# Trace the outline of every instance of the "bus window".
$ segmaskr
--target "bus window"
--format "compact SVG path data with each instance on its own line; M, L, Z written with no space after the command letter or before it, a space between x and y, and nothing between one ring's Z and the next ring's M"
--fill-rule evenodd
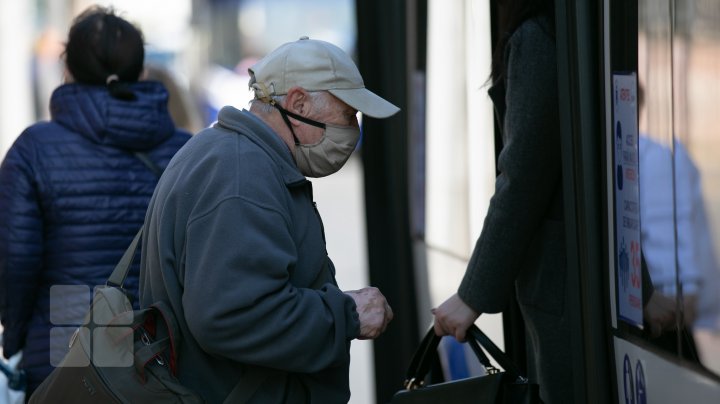
M682 313L680 319L687 327L688 333L668 333L653 342L665 349L691 360L699 359L702 364L716 373L720 372L720 268L717 255L720 250L720 161L716 157L720 150L720 140L712 106L720 102L720 72L716 68L720 60L720 28L714 23L720 16L720 3L700 0L660 2L652 0L641 0L639 4L638 39L638 81L641 238L642 250L656 291L675 300L677 309Z

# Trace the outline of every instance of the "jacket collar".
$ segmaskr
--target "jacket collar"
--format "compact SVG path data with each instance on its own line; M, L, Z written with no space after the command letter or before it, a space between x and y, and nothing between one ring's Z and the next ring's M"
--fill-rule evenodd
M286 145L275 131L263 121L247 110L239 110L231 106L224 106L218 114L218 121L216 125L236 132L247 137L265 151L273 160L279 168L284 181L287 186L294 186L310 182L301 174Z

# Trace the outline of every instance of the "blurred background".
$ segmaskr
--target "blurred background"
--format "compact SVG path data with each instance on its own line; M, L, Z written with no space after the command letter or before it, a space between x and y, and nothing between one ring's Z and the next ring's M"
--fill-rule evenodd
M670 296L693 297L697 300L694 305L696 320L693 325L693 332L699 355L707 368L720 375L720 266L718 262L720 247L720 138L715 120L720 96L720 2L713 0L640 0L638 4L638 80L643 99L639 102L639 132L641 139L647 139L667 150L668 158L643 167L644 147L650 142L640 143L641 182L655 188L646 195L642 190L640 194L643 210L641 226L646 233L661 230L652 226L664 204L677 224L666 228L675 230L676 242L668 247L677 251L677 261L665 263L670 266L670 279L650 269L656 289ZM649 260L652 253L649 245L643 245L644 253ZM663 204L662 195L672 196L672 202ZM699 281L693 280L689 274L697 274ZM699 284L694 291L692 282Z
M92 4L111 6L122 16L142 28L146 42L146 62L151 68L150 78L172 80L171 91L177 93L175 115L178 126L183 126L194 132L213 121L219 107L230 104L242 109L250 98L247 89L247 68L258 58L281 44L305 35L334 43L354 56L356 39L355 4L353 0L311 0L300 2L288 0L120 0L111 1L64 0L33 0L20 2L0 1L0 47L4 62L0 68L0 143L0 154L4 154L16 136L27 126L36 120L48 118L48 100L53 89L61 83L63 67L60 58L68 30L74 17Z

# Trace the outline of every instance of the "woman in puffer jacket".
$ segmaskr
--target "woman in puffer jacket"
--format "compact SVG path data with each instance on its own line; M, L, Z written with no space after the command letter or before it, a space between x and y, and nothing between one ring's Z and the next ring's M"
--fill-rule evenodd
M147 206L160 174L152 171L164 168L174 154L189 139L190 134L176 129L167 110L168 92L159 82L138 81L144 66L144 46L141 31L109 9L94 7L78 16L71 27L65 51L66 82L53 92L50 103L52 121L33 124L19 136L7 154L0 168L0 312L3 328L3 355L8 358L20 350L24 353L21 366L27 373L28 397L62 359L67 350L69 338L82 321L91 300L93 287L103 285L143 222ZM138 268L136 261L124 285L131 294L137 292ZM140 161L145 155L152 163Z

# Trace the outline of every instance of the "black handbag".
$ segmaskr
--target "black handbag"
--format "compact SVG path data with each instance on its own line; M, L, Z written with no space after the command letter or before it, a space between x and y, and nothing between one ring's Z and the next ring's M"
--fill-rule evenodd
M466 403L519 404L541 404L538 385L530 382L523 376L513 361L501 350L476 326L472 324L467 334L467 341L480 362L488 370L486 375L426 385L426 378L436 354L441 337L436 336L432 326L421 342L411 361L402 390L395 393L389 404L428 404L445 403L462 404ZM483 348L493 357L503 370L494 367L485 354Z

